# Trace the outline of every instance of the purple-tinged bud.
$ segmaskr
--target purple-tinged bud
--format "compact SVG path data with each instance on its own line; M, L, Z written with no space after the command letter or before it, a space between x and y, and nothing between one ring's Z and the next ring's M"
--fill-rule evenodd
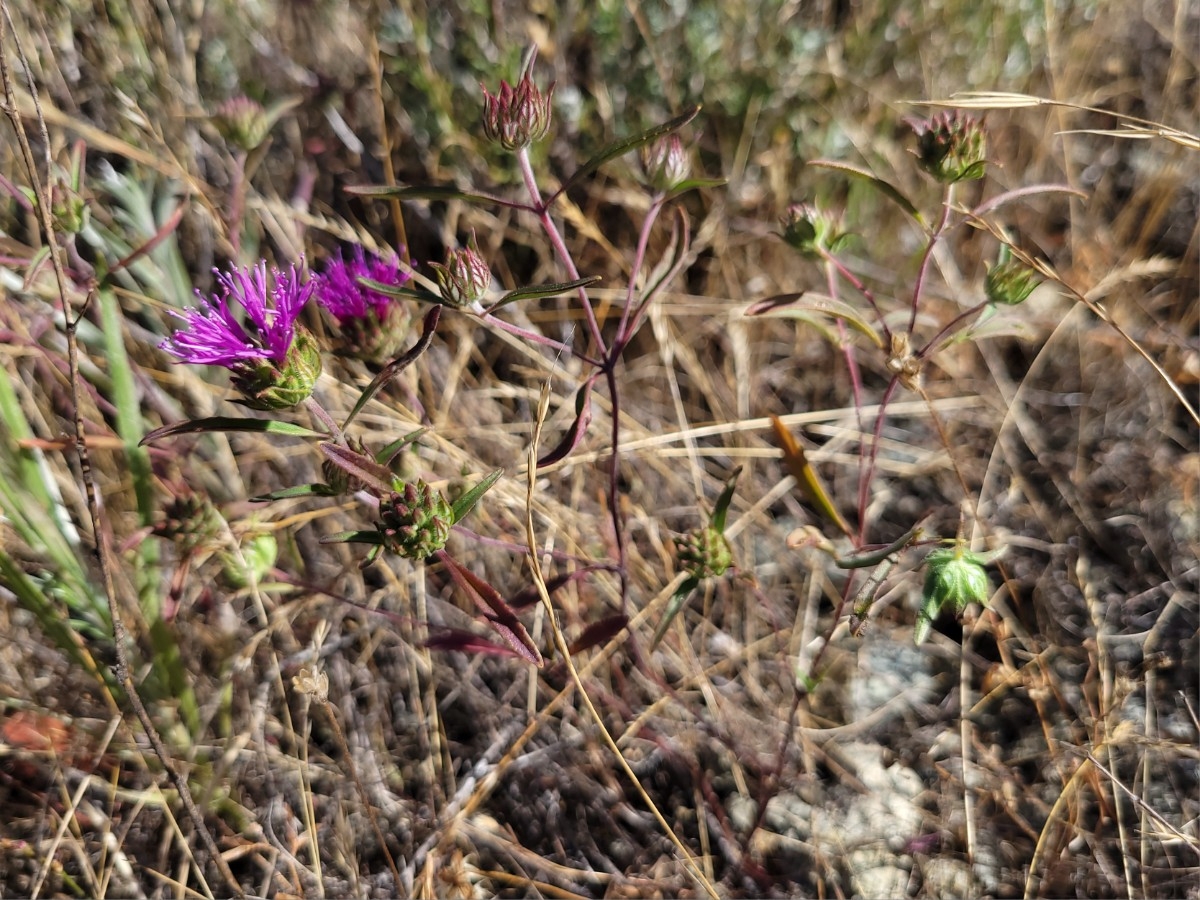
M733 564L732 551L727 538L721 530L709 524L679 537L674 538L678 560L683 569L691 576L700 579L722 576Z
M986 159L986 133L980 121L957 110L940 112L927 119L913 119L907 120L917 137L917 156L919 165L939 182L946 184L982 178L985 173Z
M554 87L553 82L544 94L538 89L527 70L515 87L502 80L498 92L494 95L481 85L484 96L484 106L483 129L486 136L508 150L519 150L545 138L549 131L552 117L551 103Z
M382 536L385 549L410 559L425 559L444 547L454 521L453 509L443 494L419 479L404 485L403 489L380 499L380 521L376 527Z
M681 139L678 134L673 133L642 146L639 155L643 177L648 186L655 190L665 192L672 190L688 178L691 171L691 164Z
M492 278L489 266L479 253L474 233L466 248L449 252L444 265L432 263L438 281L440 295L447 305L456 308L463 308L485 296L491 284Z
M287 352L283 365L279 367L269 363L250 365L232 371L231 381L243 396L242 403L252 408L263 410L274 410L290 408L302 402L310 396L322 369L322 360L319 346L313 335L301 326L295 326L294 338Z
M252 151L263 143L273 123L264 107L258 102L243 95L239 95L224 102L217 107L212 119L218 130L230 145L246 152Z

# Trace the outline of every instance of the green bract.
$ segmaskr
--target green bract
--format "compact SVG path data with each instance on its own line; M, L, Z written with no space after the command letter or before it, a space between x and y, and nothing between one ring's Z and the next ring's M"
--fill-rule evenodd
M928 636L932 623L948 605L959 616L971 602L986 605L989 595L989 587L982 557L960 546L932 551L926 559L926 574L924 584L922 605L918 615L913 640L920 645Z

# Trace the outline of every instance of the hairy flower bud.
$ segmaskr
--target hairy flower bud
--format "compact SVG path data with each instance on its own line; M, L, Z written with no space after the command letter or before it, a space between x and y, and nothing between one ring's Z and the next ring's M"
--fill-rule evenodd
M985 295L992 304L1017 305L1023 302L1041 282L1041 278L1036 272L1019 260L1014 258L1008 245L1002 244L997 263L988 267L985 279Z
M221 516L207 496L195 493L187 492L172 498L164 507L164 520L154 526L154 534L176 542L181 552L185 554L215 542L222 529L223 523Z
M492 275L486 262L479 253L474 233L467 247L460 250L451 250L448 254L444 265L432 263L438 281L440 294L447 305L457 308L464 307L486 295L491 283Z
M723 575L732 565L732 550L727 539L722 531L713 526L709 525L674 539L679 563L686 572L693 577L701 579Z
M314 336L301 326L296 326L293 339L282 366L278 367L271 363L244 366L233 370L231 381L243 396L243 404L262 411L284 409L297 405L309 397L322 370L320 349Z
M263 143L273 122L264 107L258 102L243 95L239 95L224 102L217 107L212 119L218 130L230 145L246 152L252 151Z
M985 173L986 157L986 133L980 121L957 110L940 112L927 119L910 119L909 123L917 137L917 156L919 165L939 182L946 184L982 178Z
M442 493L419 480L404 485L403 490L382 498L380 502L380 521L376 526L383 538L383 545L388 550L410 559L425 559L444 547L454 521L452 507Z
M671 190L686 180L691 173L691 164L679 134L672 133L641 147L639 155L643 177L647 185L655 190L665 192Z
M989 587L982 557L965 549L963 544L954 547L936 550L927 556L922 604L914 631L914 641L920 645L928 636L933 622L945 607L950 607L955 615L960 615L970 603L986 604L989 596Z
M551 122L551 101L554 88L553 82L544 94L536 87L527 71L515 87L502 80L498 92L494 95L481 85L484 96L483 130L486 136L508 150L519 150L545 138L548 133Z
M790 205L782 221L783 229L782 236L785 242L809 259L821 259L828 253L835 252L845 241L848 236L840 230L840 222L837 216L812 204L803 202Z
M238 553L221 553L222 573L230 587L239 588L259 584L275 564L278 554L278 543L273 533L254 529L240 538Z

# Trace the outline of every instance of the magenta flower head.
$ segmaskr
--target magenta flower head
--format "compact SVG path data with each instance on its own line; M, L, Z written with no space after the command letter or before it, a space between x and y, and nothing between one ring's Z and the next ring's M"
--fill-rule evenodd
M329 263L323 273L314 279L317 301L336 321L344 341L344 350L362 359L377 361L390 357L397 351L407 333L410 318L405 304L399 299L364 287L358 280L364 278L392 287L400 287L409 280L409 274L401 270L396 257L383 258L366 255L361 246L356 246L349 261L340 255Z
M315 339L295 322L314 290L313 283L301 284L294 267L286 273L273 268L269 280L265 261L256 266L227 273L215 271L221 292L208 299L198 294L200 305L171 313L185 325L159 346L185 363L222 366L231 370L233 381L249 406L261 409L280 409L294 406L309 396L322 367Z

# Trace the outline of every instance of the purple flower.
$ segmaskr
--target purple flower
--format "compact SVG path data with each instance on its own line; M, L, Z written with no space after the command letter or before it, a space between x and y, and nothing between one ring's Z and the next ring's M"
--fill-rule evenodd
M222 292L208 299L198 294L200 304L172 314L186 324L159 346L185 363L222 366L235 370L253 369L269 362L279 369L284 366L295 337L297 317L315 289L312 282L301 284L294 267L285 272L272 268L272 276L268 282L266 262L260 262L256 267L245 269L237 268L231 273L215 272ZM245 323L240 322L236 310L239 306L244 312Z
M358 278L366 278L394 287L402 286L410 277L400 269L395 258L386 259L372 256L368 259L361 246L355 246L351 260L347 261L341 256L329 263L324 273L315 278L317 300L343 327L348 321L365 319L373 311L377 322L382 323L388 320L389 308L397 303L395 298L364 287L358 282Z

